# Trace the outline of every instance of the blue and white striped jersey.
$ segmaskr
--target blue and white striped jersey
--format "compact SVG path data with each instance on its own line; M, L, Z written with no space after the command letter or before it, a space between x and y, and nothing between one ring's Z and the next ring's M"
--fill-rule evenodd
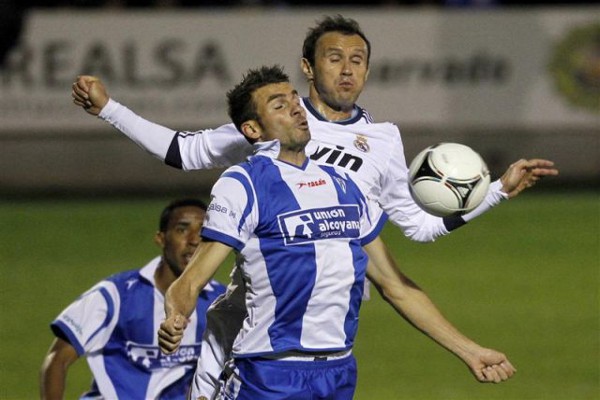
M65 309L50 326L55 334L70 343L80 356L86 357L94 379L91 390L81 398L132 399L184 399L190 385L200 351L202 336L206 321L205 314L208 307L217 296L224 292L224 286L212 280L201 293L183 338L181 347L173 354L165 355L160 352L156 333L164 317L164 296L155 288L154 274L161 260L158 256L141 269L118 273L98 283Z
M301 168L263 155L255 155L245 163L227 169L212 189L211 200L201 234L204 238L224 243L238 250L237 262L245 283L247 316L233 346L234 357L245 357L277 353L291 350L316 351L348 349L352 347L358 323L358 315L368 259L361 246L379 232L371 225L366 200L357 185L344 173L332 167L320 166L308 159Z

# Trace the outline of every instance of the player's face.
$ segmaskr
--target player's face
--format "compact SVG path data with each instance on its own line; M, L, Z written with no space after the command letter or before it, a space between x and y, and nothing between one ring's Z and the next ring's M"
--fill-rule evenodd
M368 74L368 50L366 42L358 35L347 35L337 32L328 32L318 39L315 51L315 63L312 77L314 86L321 102L324 102L326 106L336 111L343 111L348 112L352 109L364 87Z
M306 113L300 102L300 98L297 92L290 83L278 83L264 86L256 90L252 96L260 120L259 122L262 132L262 139L265 141L277 139L280 141L282 149L293 151L302 151L310 139L310 134L306 117Z
M200 241L199 233L206 213L200 208L193 206L185 206L173 210L168 226L165 232L158 233L158 242L163 250L163 260L173 272L175 276L179 276L183 271L194 253Z

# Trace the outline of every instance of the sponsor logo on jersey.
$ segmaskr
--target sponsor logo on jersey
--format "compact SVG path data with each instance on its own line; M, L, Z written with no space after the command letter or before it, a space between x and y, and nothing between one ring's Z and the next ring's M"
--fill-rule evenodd
M353 143L356 148L361 151L366 153L370 151L370 147L365 136L358 134L360 135L357 135Z
M337 206L297 211L278 215L278 221L280 229L284 238L285 245L296 245L308 243L326 239L339 238L358 238L360 233L360 228L359 209L357 205L341 205Z
M345 152L345 148L342 146L336 146L332 148L324 146L319 146L316 150L310 157L313 160L323 163L338 166L342 168L346 168L356 172L360 169L363 163L363 159L356 155Z
M83 333L83 330L80 324L79 324L73 319L69 316L64 314L63 319L67 324L69 326L80 335L84 334Z
M315 187L319 186L326 185L327 182L323 179L319 179L319 180L307 182L303 182L297 183L298 187L298 189L302 189L304 187L309 187L307 188Z
M146 370L152 370L164 368L170 368L184 364L195 364L200 354L201 345L200 343L189 345L181 345L174 353L167 355L162 354L158 346L140 344L132 342L127 342L126 347L128 356L134 365Z
M223 206L213 202L208 207L207 212L211 211L226 214L233 218L236 218L236 214L234 210L230 210L225 206Z

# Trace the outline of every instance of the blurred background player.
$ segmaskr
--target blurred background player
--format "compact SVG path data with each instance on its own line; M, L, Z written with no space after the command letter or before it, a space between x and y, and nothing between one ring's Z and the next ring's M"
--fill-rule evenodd
M373 241L377 227L370 223L365 199L355 183L342 170L317 164L307 159L304 148L310 137L304 111L296 92L280 69L263 67L259 70L251 70L228 95L230 114L237 128L252 142L257 142L257 152L247 162L226 170L213 188L211 206L201 234L204 239L185 272L168 290L165 303L167 318L159 330L159 342L163 351L170 353L177 350L196 296L232 249L237 251L238 268L243 272L243 283L248 288L246 297L247 317L233 347L234 363L228 370L224 396L231 399L337 398L351 400L356 383L356 366L351 351L358 324L358 314L366 272L391 305L416 326L463 359L481 381L499 382L512 376L514 369L504 355L477 345L456 331L437 311L427 297L396 270L381 241ZM374 263L367 266L367 259L361 249L362 244ZM208 398L206 394L192 392L192 398ZM320 182L314 186L299 183Z
M184 270L200 241L199 231L206 213L206 203L196 199L181 199L171 202L161 213L159 225L154 241L162 249L162 254L140 269L118 273L98 283L65 309L51 325L55 338L42 365L41 371L40 394L42 399L63 399L67 374L70 366L81 356L86 357L93 376L93 382L89 392L82 396L86 398L123 399L185 399L200 351L201 340L205 325L205 313L207 308L217 296L224 292L224 286L214 280L209 283L194 301L194 309L189 318L189 329L182 340L182 349L169 357L160 353L155 333L164 316L164 294L170 285Z

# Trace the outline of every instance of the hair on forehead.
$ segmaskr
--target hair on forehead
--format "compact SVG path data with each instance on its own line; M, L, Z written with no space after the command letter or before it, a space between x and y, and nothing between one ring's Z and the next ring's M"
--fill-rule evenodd
M322 20L317 21L317 25L309 29L303 44L303 58L307 59L311 66L315 66L315 53L318 40L327 33L336 32L346 35L358 35L364 40L367 46L367 65L369 64L371 49L371 44L362 30L358 22L353 19L344 17L339 14L332 16L325 16Z
M169 223L175 210L185 207L196 207L206 212L207 208L206 203L198 199L190 198L184 198L175 200L168 204L163 210L160 217L159 222L159 232L166 232L169 226Z
M289 83L289 76L284 72L282 67L278 65L272 66L263 66L257 69L251 69L247 71L240 83L227 93L228 107L228 113L232 121L238 130L241 131L241 125L245 122L251 120L258 120L257 110L252 98L252 94L257 90L269 84L285 83Z

